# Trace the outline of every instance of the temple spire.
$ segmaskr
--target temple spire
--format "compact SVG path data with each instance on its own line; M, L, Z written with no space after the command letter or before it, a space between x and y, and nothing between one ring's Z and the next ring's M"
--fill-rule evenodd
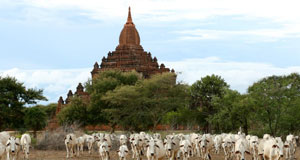
M126 24L130 24L134 22L132 22L131 12L131 8L129 6L128 16Z
M128 15L126 23L125 22L124 27L121 32L119 39L119 46L118 44L117 49L120 49L125 46L129 46L133 47L133 46L137 49L142 49L141 45L140 44L140 38L137 30L136 29L134 24L132 20L131 12L131 8L129 7L128 11Z

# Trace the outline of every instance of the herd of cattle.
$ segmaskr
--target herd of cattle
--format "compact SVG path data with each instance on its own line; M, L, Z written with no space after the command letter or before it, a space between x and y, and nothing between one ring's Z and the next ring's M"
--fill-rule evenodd
M4 157L6 151L6 154L7 160L10 160L11 157L13 160L17 159L19 152L22 149L24 156L25 159L28 159L29 150L31 143L31 138L29 134L23 134L20 139L10 135L8 132L0 132L0 160Z
M237 160L245 160L245 155L247 154L251 155L252 160L294 160L297 144L298 137L291 134L286 137L284 143L281 137L273 137L266 133L261 140L259 137L252 135L246 135L240 132L237 134L218 134L220 135L203 134L203 135L194 133L190 134L176 134L166 135L163 139L159 132L151 135L143 132L133 134L117 136L113 134L101 133L95 133L91 135L84 134L83 136L77 137L73 134L67 134L64 139L64 143L66 147L67 158L75 156L79 157L83 152L85 145L90 155L96 147L101 160L109 160L112 147L113 141L118 141L119 147L117 151L120 160L126 160L129 155L129 148L131 148L132 155L132 159L140 160L144 154L148 160L160 160L164 159L175 160L177 159L188 160L192 157L198 157L204 160L211 160L211 153L220 154L220 151L223 151L225 160L232 160L234 157ZM6 155L7 160L11 159L16 160L21 149L25 159L28 159L29 150L31 143L31 137L27 134L23 134L20 139L13 136L10 136L8 132L0 132L0 160Z

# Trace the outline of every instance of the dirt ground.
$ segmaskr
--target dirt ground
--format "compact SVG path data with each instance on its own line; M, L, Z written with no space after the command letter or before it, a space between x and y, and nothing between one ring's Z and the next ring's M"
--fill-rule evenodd
M48 151L36 150L32 150L29 157L30 160L65 160L66 158L66 151ZM91 155L88 154L86 150L83 154L78 157L71 158L69 159L76 160L98 160L100 159L98 153L95 152ZM221 155L212 154L212 160L224 160L224 154L222 153L219 154ZM112 151L111 156L111 160L118 160L117 152L116 151ZM300 158L300 149L298 146L296 153L296 158L299 160ZM200 158L199 158L194 157L189 160L200 160ZM251 157L247 155L246 160L251 160ZM131 160L131 153L127 158L127 160ZM20 160L23 155L23 154L21 152L20 156ZM143 160L146 160L146 157L143 157Z

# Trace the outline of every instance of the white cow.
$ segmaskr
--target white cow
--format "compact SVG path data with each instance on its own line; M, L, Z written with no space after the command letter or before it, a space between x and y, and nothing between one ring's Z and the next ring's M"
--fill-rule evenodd
M103 139L104 137L104 133L93 133L92 136L94 136L95 141L98 141L99 142L101 138Z
M147 149L146 144L147 146L146 141L150 141L149 140L154 138L152 137L148 134L147 134L144 132L140 132L139 137L140 144L142 147L141 154L143 155Z
M91 154L93 149L93 145L95 141L94 136L86 135L84 135L85 141L87 145L88 149L88 153Z
M220 153L220 149L222 142L222 136L221 135L217 135L214 137L214 141L213 139L214 143L215 153L218 154Z
M148 160L163 160L166 154L163 144L164 143L160 140L157 140L151 139L146 146L147 147L147 151L146 155Z
M222 147L224 151L225 156L225 160L228 160L233 158L233 154L234 144L235 142L233 140L231 135L227 135L223 140Z
M277 144L279 148L279 151L280 157L283 157L283 153L284 145L282 140L281 137L276 137L275 139Z
M197 155L199 156L200 152L199 154L200 150L199 152L199 147L200 135L195 133L191 133L193 134L190 134L190 141L192 145L192 156Z
M134 134L134 137L131 139L133 148L132 147L132 151L133 153L132 158L140 159L140 158L143 153L144 147L146 147L145 142L146 142L145 137L145 135L141 134L143 135L139 134Z
M78 137L76 140L77 152L77 156L79 156L80 152L83 154L83 149L85 140L84 137L80 136L82 137Z
M111 148L112 144L112 140L110 135L108 134L99 133L97 136L96 141L98 141L98 148L105 140L107 143L109 148Z
M180 143L180 153L182 154L183 158L183 160L188 160L190 158L191 154L192 146L190 140L186 139L187 140L181 140ZM179 157L178 158L179 160Z
M5 145L4 146L1 142L0 145L0 160L2 160L3 156L4 158L6 148Z
M289 145L287 146L289 146L287 151L286 154L287 155L289 155L285 158L289 159L288 158L292 159L294 158L297 146L297 144L296 137L294 135L290 134L286 137L286 141Z
M73 157L73 152L74 154L76 150L75 149L77 142L76 136L73 134L70 134L66 135L66 136L64 140L66 148L67 154L66 158L67 156L67 158L72 157Z
M131 148L133 148L133 144L132 143L135 136L135 134L130 134L129 138L129 142L131 146Z
M206 134L202 136L200 140L200 147L202 158L202 159L206 160L210 160L211 159L210 152L213 147L213 142L210 135L209 135Z
M263 139L259 139L258 150L258 157L262 160L263 160L264 148L265 142L268 140Z
M103 141L105 142L102 142L99 148L99 154L101 159L104 160L109 160L110 159L109 150L110 152L110 147L108 145L107 141Z
M153 136L154 139L161 140L161 134L158 133L154 133Z
M30 144L31 146L31 138L29 134L23 134L21 137L21 146L24 154L24 158L27 159L28 159Z
M120 149L116 152L118 152L119 160L126 160L126 158L128 154L128 147L126 145L122 145L118 148Z
M250 154L250 152L248 142L245 138L239 138L235 143L235 155L237 159L238 160L245 160L245 153Z
M7 156L7 160L11 160L10 159L11 156L13 160L19 159L18 158L18 156L20 148L20 141L19 139L12 136L12 137L9 138L6 144L6 150Z
M134 142L136 135L139 135L137 134L131 134L129 138L130 145L132 150L132 158L135 158L136 152L135 154L135 149Z
M122 145L126 145L127 143L127 139L126 135L121 135L119 139L120 145L121 146Z
M247 134L246 139L250 147L250 140L252 136L250 135L248 135Z
M185 136L184 134L180 133L176 135L181 141L184 140Z
M268 139L270 140L265 141L263 151L263 156L264 160L279 160L280 158L280 150L278 145L275 139L273 138Z
M297 145L296 142L296 138L292 135L291 134L286 137L286 141L284 145L286 154L286 159L293 159L294 157Z
M173 137L171 138L169 137L165 139L164 143L166 151L167 158L171 160L176 159L176 155L178 158L178 152L180 148L179 146L180 141L178 137Z
M258 152L259 140L257 136L251 136L249 140L250 146L250 151L252 154L252 159L254 160L258 160Z
M2 132L0 132L0 143L3 143L1 144L6 145L7 142L10 137L10 134L8 132L4 131Z
M270 134L264 134L263 137L264 140L269 140L271 138Z

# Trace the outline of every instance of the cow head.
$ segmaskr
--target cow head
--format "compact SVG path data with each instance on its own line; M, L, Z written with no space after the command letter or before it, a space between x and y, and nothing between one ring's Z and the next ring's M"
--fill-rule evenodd
M180 149L185 157L186 156L190 153L190 152L192 148L191 144L188 142L190 141L184 140L180 142Z
M117 151L120 158L120 160L121 160L125 159L128 154L128 149L126 145L121 145L118 151Z
M69 135L66 135L64 139L65 143L65 144L69 144L72 140L73 141L72 135L71 134L67 134Z
M148 149L148 153L149 151L148 155L149 153L151 157L152 157L156 156L157 152L157 149L161 148L156 144L156 141L152 139L153 140L150 140L146 146Z
M19 142L18 142L17 138L16 138L12 136L12 137L9 138L6 144L7 147L10 152L14 154L17 150L19 146Z

